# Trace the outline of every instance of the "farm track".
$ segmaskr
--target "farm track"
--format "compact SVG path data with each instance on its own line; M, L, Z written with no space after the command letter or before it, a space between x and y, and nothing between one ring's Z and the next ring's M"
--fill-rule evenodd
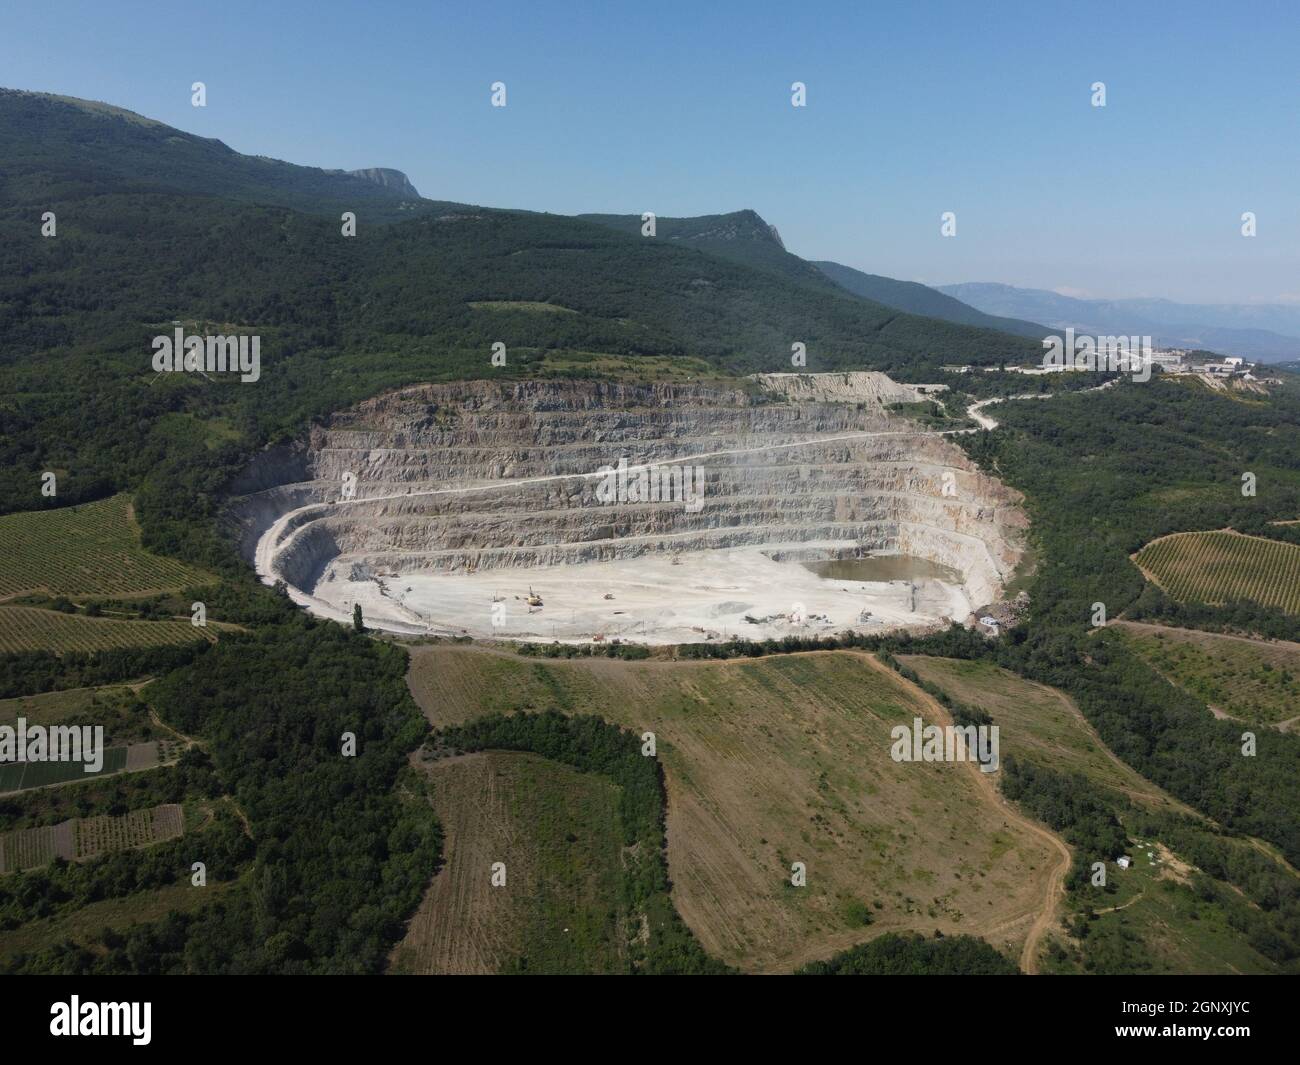
M1024 973L1035 975L1039 973L1038 956L1042 937L1058 922L1060 905L1064 897L1064 881L1074 859L1067 844L1053 832L1022 814L1003 795L992 774L984 773L972 762L967 764L977 783L993 805L1001 809L1009 819L1023 831L1047 843L1057 854L1060 860L1050 873L1042 906L1031 924L1020 955L1019 964ZM893 676L911 688L919 700L926 704L937 719L948 725L954 724L950 712L925 690L896 674L872 655L863 655L878 669Z

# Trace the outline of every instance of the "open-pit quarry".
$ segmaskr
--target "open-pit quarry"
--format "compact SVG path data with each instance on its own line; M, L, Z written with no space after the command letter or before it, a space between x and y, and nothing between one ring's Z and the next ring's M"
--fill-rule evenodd
M318 615L349 621L359 603L367 626L396 632L542 641L674 643L918 627L965 620L996 601L1020 558L1025 519L1016 494L975 467L947 434L926 430L887 407L924 398L923 392L877 373L763 375L734 383L687 385L566 381L466 382L408 387L368 400L314 428L305 444L266 451L239 480L230 512L244 552L267 583L283 581L293 599Z

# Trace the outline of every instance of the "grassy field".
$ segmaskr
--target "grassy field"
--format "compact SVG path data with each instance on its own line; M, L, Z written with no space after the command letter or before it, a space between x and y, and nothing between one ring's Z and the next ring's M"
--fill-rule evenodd
M443 866L393 954L391 972L411 974L526 972L534 973L610 973L624 969L626 933L620 908L622 835L618 807L619 788L603 779L528 753L492 751L436 761L429 765L436 809L446 834ZM506 864L505 885L492 887L491 870L496 861Z
M1226 531L1175 534L1153 541L1133 557L1145 574L1175 600L1219 604L1238 599L1246 599L1293 614L1300 614L1300 546Z
M150 718L147 706L138 695L135 687L125 683L52 692L0 700L0 725L15 725L20 716L30 725L48 726L62 724L103 726L108 743L118 745L151 741L175 736L170 730L157 726Z
M1127 871L1108 865L1108 875L1119 890L1095 905L1096 920L1088 920L1085 940L1069 936L1058 926L1045 940L1037 958L1043 972L1257 973L1278 971L1276 965L1251 947L1243 934L1230 926L1224 908L1197 895L1188 884L1192 870L1158 840L1134 840L1134 865ZM1000 727L1002 753L1032 761L1062 774L1081 774L1096 785L1098 795L1111 794L1152 811L1179 814L1203 823L1200 817L1115 757L1102 743L1067 696L1053 688L1021 678L990 663L919 656L900 656L900 661L927 682L942 688L954 699L986 710ZM1082 898L1073 898L1070 906L1085 913Z
M147 809L134 811L120 816L101 816L71 819L58 824L0 833L0 874L34 868L48 864L57 857L69 860L88 859L109 852L162 842L183 835L182 809L178 804L166 804Z
M1204 700L1217 714L1255 724L1277 725L1291 728L1300 722L1300 644L1257 640L1139 623L1117 622L1131 646L1168 680Z
M1189 809L1114 756L1098 737L1069 698L1056 689L1027 680L991 663L903 654L898 660L927 682L936 685L958 701L986 710L1000 727L1001 753L1028 758L1059 772L1082 774L1101 788L1117 792L1150 808L1190 813Z
M122 494L104 500L56 510L18 513L0 517L0 600L27 592L44 591L51 595L78 596L132 596L175 590L210 580L209 576L178 562L151 554L141 549L139 530L132 515L129 496Z
M210 624L207 629L197 628L185 620L136 621L91 617L26 606L0 605L0 653L23 651L48 650L59 653L67 651L94 651L135 647L185 644L215 637L209 633L217 627Z
M942 723L923 694L867 655L841 652L722 662L626 662L602 658L543 662L466 647L435 645L414 648L409 679L415 697L435 726L463 721L494 711L556 709L597 714L636 731L654 730L668 788L668 856L674 904L707 951L749 971L787 971L893 929L981 934L1014 956L1047 900L1049 880L1061 859L1051 843L1024 828L972 765L894 762L890 757L890 727L920 717ZM790 883L792 862L805 863L808 886L796 889Z

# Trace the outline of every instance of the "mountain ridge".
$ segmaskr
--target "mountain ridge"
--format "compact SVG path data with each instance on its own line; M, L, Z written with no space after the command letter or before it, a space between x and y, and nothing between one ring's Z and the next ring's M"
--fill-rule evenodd
M1052 331L1034 322L987 314L937 289L915 282L908 282L868 273L830 261L812 261L814 265L836 283L857 295L909 312L963 324L997 329L1006 332L1039 340Z

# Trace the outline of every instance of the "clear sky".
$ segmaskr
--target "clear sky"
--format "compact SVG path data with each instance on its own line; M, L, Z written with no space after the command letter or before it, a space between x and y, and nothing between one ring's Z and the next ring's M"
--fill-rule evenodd
M1300 302L1300 10L1295 3L913 2L572 2L485 0L453 4L409 0L163 3L6 0L0 8L0 85L105 100L248 152L326 167L388 166L401 169L430 198L567 213L588 211L685 215L753 208L777 227L791 252L929 284L993 280L1101 297L1158 296L1201 302ZM190 106L190 84L207 83L208 107ZM506 82L508 106L490 107L490 84ZM943 211L957 213L957 237L939 236ZM1255 211L1259 236L1242 238L1240 215ZM790 86L807 84L807 108L791 107ZM1090 106L1094 81L1106 83L1107 107Z

